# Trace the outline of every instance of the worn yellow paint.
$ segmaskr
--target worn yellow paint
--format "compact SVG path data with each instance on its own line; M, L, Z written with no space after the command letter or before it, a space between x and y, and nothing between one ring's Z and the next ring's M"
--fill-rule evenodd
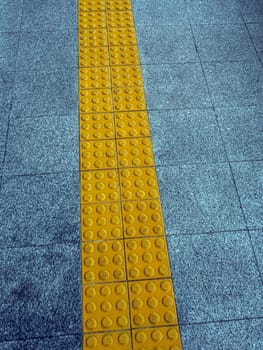
M83 300L83 349L94 349L101 350L111 346L114 350L181 350L181 344L162 214L152 148L148 118L131 4L130 0L79 0L79 98L80 120L80 147L82 272Z

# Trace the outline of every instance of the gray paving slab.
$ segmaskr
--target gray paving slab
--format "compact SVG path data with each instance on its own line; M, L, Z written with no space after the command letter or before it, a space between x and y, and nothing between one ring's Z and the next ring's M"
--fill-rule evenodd
M48 174L44 175L34 176L3 177L0 192L1 199L0 216L0 248L9 247L21 247L35 245L42 245L67 242L80 242L79 223L80 218L79 201L79 172L74 173Z
M142 66L144 85L146 96L148 109L167 109L186 108L207 107L211 107L211 104L201 67L198 63L184 63L186 64L166 65L150 65Z
M145 0L143 1L133 0L133 12L136 26L141 25L152 25L154 22L154 25L177 25L182 26L189 27L189 23L188 19L185 5L183 0L176 0L178 1L170 0L166 0L164 4L157 0Z
M263 118L263 108L258 106L252 106L248 107L226 108L217 108L216 111L228 156L228 159L232 161L255 160L263 159L263 126L262 122Z
M16 63L17 55L19 40L19 33L6 33L0 32L0 65L1 69L3 67L10 70L15 70L16 68Z
M254 23L256 22L263 23L263 1L261 0L238 0L237 2L244 18L244 19L247 23L251 22Z
M194 62L198 62L198 57L195 48L190 26L188 28L175 25L176 26L156 26L148 25L146 26L138 26L136 31L141 64L154 64L173 63Z
M0 5L0 32L18 32L20 31L22 12L22 5L23 1L21 0L1 0Z
M231 107L257 105L262 105L263 101L262 97L263 93L263 72L261 64L255 61L256 62L234 62L204 63L205 74L207 79L213 102L216 107Z
M80 333L79 335L61 336L62 337L49 338L35 339L20 341L14 341L4 342L0 343L0 350L59 350L63 349L72 350L81 350L82 346L82 336Z
M193 23L241 23L242 19L239 6L235 0L204 0L200 1L194 0L185 0L186 5L190 20Z
M184 165L180 166L158 167L157 172L164 217L166 233L179 235L217 231L245 229L246 227L240 207L235 187L233 182L228 164L224 163L216 163L212 164Z
M223 350L258 350L263 348L263 339L262 337L263 319L252 319L250 320L244 320L227 322L223 322L184 326L181 327L181 336L184 350L200 350L200 345L202 350Z
M46 115L67 115L72 114L77 115L78 111L78 75L77 68L70 68L66 67L58 70L21 70L17 71L13 102L11 113L12 117L22 117Z
M56 69L56 70L68 67L78 66L78 50L77 52L78 35L77 31L50 31L44 30L40 32L22 32L19 47L17 65L19 69Z
M78 27L77 7L78 5L77 1L73 0L56 0L58 1L48 0L44 1L40 0L34 0L34 3L30 0L23 0L23 14L21 30L23 31L27 31L58 30L62 29L67 30L77 29Z
M208 23L210 24L197 24L193 25L193 30L201 60L206 62L217 61L236 61L257 60L256 52L253 46L244 23L236 24Z
M168 111L150 111L149 116L151 129L155 163L157 165L172 165L181 164L204 163L227 161L223 145L217 124L215 115L212 109L181 109Z
M257 52L261 60L263 61L263 20L262 23L248 23L247 25L249 32L251 36ZM262 16L263 14L263 2L262 4Z
M249 228L263 228L263 204L262 200L263 196L263 161L258 162L252 162L232 163L232 167L234 176L239 194L241 202L245 215L247 223Z
M253 246L255 251L256 257L261 275L263 276L263 229L259 230L250 230L250 234Z
M168 247L174 286L177 303L177 307L179 323L183 325L192 323L209 322L247 318L251 318L262 317L263 301L263 292L259 274L254 257L252 247L247 232L237 232L233 233L222 233L195 235L189 235L181 237L171 236L167 236Z
M0 337L1 341L63 335L81 333L81 292L80 247L76 244L62 244L49 246L6 249L0 250L0 264L2 272L0 279L1 288L0 323Z
M37 174L51 172L66 172L79 170L79 135L78 116L77 115L69 115L53 117L24 118L12 119L10 123L6 149L7 147L4 169L4 175L16 175Z

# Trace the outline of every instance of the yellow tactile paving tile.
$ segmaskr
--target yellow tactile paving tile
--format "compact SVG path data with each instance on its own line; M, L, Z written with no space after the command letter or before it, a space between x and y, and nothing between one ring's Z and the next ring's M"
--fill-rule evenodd
M122 207L124 231L124 238L148 237L155 236L160 236L164 235L164 230L162 216L160 201L158 200L148 200L144 201L140 201L126 202L122 203Z
M148 280L143 281L129 282L129 292L132 328L138 328L154 326L159 326L177 325L178 323L175 309L172 283L172 279L161 279L157 280Z
M91 285L83 287L83 299L84 321L84 332L92 331L95 332L100 331L129 329L130 327L129 313L128 300L127 283L114 283L102 285Z
M142 87L143 85L141 70L139 65L135 66L128 65L130 66L117 66L111 67L112 86L115 87L122 87L131 86L135 87L137 86Z
M131 0L79 0L79 86L80 134L80 188L83 307L83 349L93 349L102 350L110 347L116 350L181 350L180 336L175 305L172 282L154 159L141 70L131 3Z
M141 137L145 137L150 136L150 130L147 113L146 111L140 111L136 112L124 112L116 113L114 114L115 122L116 134L116 138L120 138Z
M80 188L81 194L81 203L84 204L106 202L116 202L120 200L119 182L118 177L118 172L115 170L102 170L98 171L94 171L86 172L81 173L81 184Z
M81 170L86 170L107 169L111 169L116 168L117 164L116 153L116 148L114 140L99 140L97 141L82 141L80 144L80 155L81 159L80 166Z
M89 11L87 12L83 11L79 11L79 28L82 29L88 29L105 28L107 27L106 20L105 12L103 11Z
M126 240L125 245L125 250L128 280L142 280L153 278L163 278L171 276L168 259L168 254L166 244L164 237L158 238L138 238Z
M113 241L91 242L82 244L82 257L83 261L82 272L82 280L83 284L92 283L102 283L116 281L122 281L126 280L124 252L123 240L111 240Z
M80 30L79 31L79 47L81 48L92 47L103 46L107 46L107 34L106 29L82 29Z
M83 348L84 350L91 349L102 350L112 348L112 349L129 350L131 349L131 339L130 332L128 331L124 331L122 332L110 332L87 335L84 335Z
M123 201L130 200L158 199L159 197L158 186L155 169L153 168L127 168L129 169L124 169L119 172L120 177L120 181L121 197Z
M89 68L80 68L79 71L79 85L80 89L101 89L106 88L106 89L110 88L111 84L110 83L110 71L108 67L91 67Z
M80 114L80 140L96 140L113 139L115 134L114 127L113 115L110 113L101 113L96 114Z
M119 168L128 167L132 167L153 166L154 164L153 154L152 150L151 139L146 137L144 138L134 138L117 140L118 164Z
M111 66L120 65L138 65L140 64L138 50L136 46L110 46L109 48L110 60L110 64Z
M181 346L180 335L178 326L173 326L171 327L145 328L146 329L132 331L133 345L133 349L136 350L180 350Z
M121 208L120 203L110 203L112 204L104 203L98 203L100 204L81 205L81 213L82 241L99 240L117 239L121 239L123 235L122 232L122 227Z

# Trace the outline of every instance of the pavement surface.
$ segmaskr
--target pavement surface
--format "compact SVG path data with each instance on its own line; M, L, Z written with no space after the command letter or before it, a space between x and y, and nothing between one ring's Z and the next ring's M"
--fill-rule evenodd
M263 343L263 155L263 0L133 0L133 9L151 129L154 153L164 216L183 350L262 350ZM82 349L82 329L79 186L78 45L77 0L1 0L0 5L0 174L0 350L37 349Z

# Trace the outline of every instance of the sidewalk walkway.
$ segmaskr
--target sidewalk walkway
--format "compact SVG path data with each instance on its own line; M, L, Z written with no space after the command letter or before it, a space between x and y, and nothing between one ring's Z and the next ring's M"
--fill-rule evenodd
M151 128L155 160L160 190L182 340L184 350L260 350L263 346L263 209L262 205L263 187L263 1L256 0L133 0L133 9ZM82 349L82 339L79 187L78 42L77 0L1 0L0 5L0 70L1 74L0 117L0 297L0 350L43 349Z

